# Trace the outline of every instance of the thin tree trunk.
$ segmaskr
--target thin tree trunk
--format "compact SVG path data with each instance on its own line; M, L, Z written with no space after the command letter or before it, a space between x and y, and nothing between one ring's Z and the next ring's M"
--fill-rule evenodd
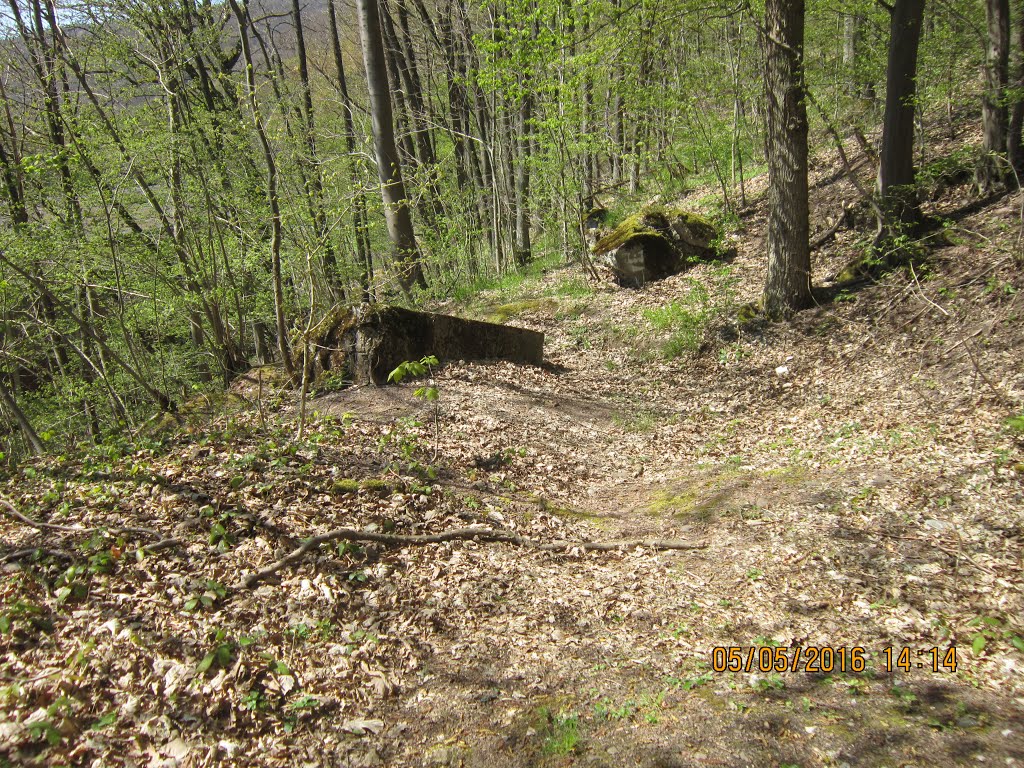
M12 394L8 392L6 385L0 379L0 400L15 418L32 453L37 454L42 454L46 448L29 420L18 405Z
M398 282L403 291L408 294L414 285L426 286L414 232L409 204L406 194L395 140L392 108L388 88L386 65L377 0L357 0L357 9L369 98L378 171L388 232L395 254L395 261L398 268Z
M367 206L362 177L359 171L360 160L357 151L355 142L354 107L348 89L342 51L336 17L335 0L329 0L328 7L331 42L339 90L342 98L344 135L346 151L349 157L351 186L353 191L353 224L356 247L356 259L363 301L368 303L372 297L373 266L367 227Z
M337 298L337 294L341 287L337 270L337 260L325 209L323 177L316 144L316 127L308 67L304 30L301 13L300 0L292 0L292 12L296 41L296 53L303 104L303 119L302 132L307 155L307 194L310 198L317 240L323 250L322 265L327 286L332 298Z
M515 180L516 202L516 223L515 261L520 266L524 266L532 260L532 253L530 219L530 162L532 138L532 113L533 95L527 91L521 97L518 126L518 142L519 154Z
M263 122L256 93L255 72L249 40L249 17L247 0L240 6L236 0L228 0L238 26L246 72L245 81L252 118L267 168L267 197L271 215L271 253L272 281L276 327L278 339L278 348L284 369L290 376L294 375L294 366L290 354L284 310L284 299L281 260L282 227L278 187L278 172L274 152L270 144Z

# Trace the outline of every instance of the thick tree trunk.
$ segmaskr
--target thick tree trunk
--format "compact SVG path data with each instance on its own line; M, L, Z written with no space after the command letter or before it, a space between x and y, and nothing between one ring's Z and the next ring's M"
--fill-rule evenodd
M983 153L975 172L979 192L987 194L1004 185L1009 169L1006 161L1008 124L1008 110L1006 100L1006 91L1008 82L1010 33L1009 0L986 0L985 4L988 33L984 74L985 88L982 104L983 110Z
M769 170L769 222L767 239L768 263L763 306L768 317L782 317L812 304L807 170L808 128L803 79L804 0L769 0L766 4L766 54L765 87L767 107L767 151Z
M1016 176L1016 185L1021 186L1024 182L1024 0L1015 0L1013 24L1013 60L1014 96L1010 113L1007 142L1007 147L1010 163Z
M366 72L377 164L389 237L395 252L399 284L404 292L408 293L414 285L426 286L414 232L409 204L406 194L394 134L394 127L377 0L357 0L357 7L364 62Z
M920 211L915 188L914 151L917 59L924 11L924 0L895 0L891 14L891 33L888 58L886 102L878 180L879 209L882 215L875 241L878 246L914 229L920 220Z

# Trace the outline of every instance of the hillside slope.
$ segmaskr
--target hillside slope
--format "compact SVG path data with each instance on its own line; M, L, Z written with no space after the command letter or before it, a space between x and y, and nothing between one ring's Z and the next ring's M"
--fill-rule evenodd
M738 323L737 309L761 290L763 207L745 212L734 258L634 291L590 283L569 268L481 297L469 311L546 331L545 367L452 363L436 372L437 412L408 386L322 393L310 405L318 413L303 441L294 440L295 394L275 390L258 371L236 386L237 412L204 420L176 435L27 466L2 486L5 497L47 530L10 518L4 524L2 751L15 764L359 765L920 766L1024 763L1024 597L1024 493L1021 196L1009 196L972 212L964 187L938 193L932 212L950 222L931 236L919 265L874 284L822 291L822 305L785 324ZM686 541L693 549L555 552L469 540L416 546L324 546L249 589L238 582L315 535L343 527L384 534L436 533L470 525L509 530L537 541L659 538ZM835 166L823 160L814 192L822 230L850 193ZM843 231L815 263L818 280L849 260L856 231ZM811 647L866 664L855 671L805 669ZM715 648L735 648L752 671L714 671ZM759 672L750 648L797 669Z

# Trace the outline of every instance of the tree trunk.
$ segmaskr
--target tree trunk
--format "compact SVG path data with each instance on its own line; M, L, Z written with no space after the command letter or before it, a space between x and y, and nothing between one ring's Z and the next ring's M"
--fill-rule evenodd
M38 455L43 453L45 449L43 443L30 422L18 405L12 394L8 392L5 384L0 380L0 401L15 418L29 447L31 452Z
M518 145L519 149L515 183L516 201L516 220L515 261L520 266L524 266L532 260L532 253L530 219L530 161L532 137L532 93L526 92L521 97L518 130Z
M238 25L246 74L246 88L254 126L260 143L267 169L267 196L271 214L271 240L272 280L278 348L285 371L290 375L294 375L294 367L291 358L284 312L284 301L281 256L282 225L278 189L278 172L274 153L264 126L256 93L255 72L249 41L249 24L247 0L239 7L237 0L228 0Z
M316 128L308 68L308 62L301 11L300 0L292 0L292 16L295 29L297 62L303 102L302 129L305 150L309 156L304 159L307 170L306 193L310 199L314 227L318 243L323 250L322 265L326 284L332 299L336 299L341 288L337 271L337 260L325 209L323 177L316 144Z
M1014 96L1009 121L1007 143L1007 148L1010 162L1016 177L1016 185L1021 187L1024 174L1024 0L1015 0L1013 32L1014 42L1013 58L1014 62Z
M808 145L808 124L804 94L803 64L804 24L805 0L768 0L766 4L766 53L765 90L767 106L767 152L769 171L769 222L767 239L768 263L764 295L764 307L767 316L773 318L784 316L812 305L807 168Z
M413 285L426 286L414 232L409 204L405 191L394 134L394 127L377 0L357 0L357 7L364 62L366 73L376 157L388 232L399 271L398 280L403 292L409 293Z
M987 194L1005 185L1008 169L1006 160L1008 125L1008 111L1006 101L1009 65L1010 22L1009 15L1009 0L986 0L985 4L988 33L984 74L985 86L982 103L983 123L983 152L975 171L977 185L981 194Z
M348 90L336 15L335 0L328 0L329 21L332 49L344 115L344 132L346 151L349 157L351 185L355 196L353 203L353 224L356 246L356 259L364 303L372 299L372 285L373 273L371 248L368 240L367 217L367 204L363 189L355 140L354 115L354 106Z
M914 151L917 59L923 19L924 0L895 0L891 14L891 33L888 56L886 102L878 180L879 209L881 216L875 241L877 247L913 230L919 222L921 216L915 186Z

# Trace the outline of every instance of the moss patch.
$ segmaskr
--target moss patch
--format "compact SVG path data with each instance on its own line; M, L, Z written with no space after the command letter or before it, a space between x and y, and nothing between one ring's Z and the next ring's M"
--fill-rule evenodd
M483 319L489 322L502 324L510 319L526 312L537 311L555 311L559 305L555 300L548 298L541 299L526 299L482 309Z

